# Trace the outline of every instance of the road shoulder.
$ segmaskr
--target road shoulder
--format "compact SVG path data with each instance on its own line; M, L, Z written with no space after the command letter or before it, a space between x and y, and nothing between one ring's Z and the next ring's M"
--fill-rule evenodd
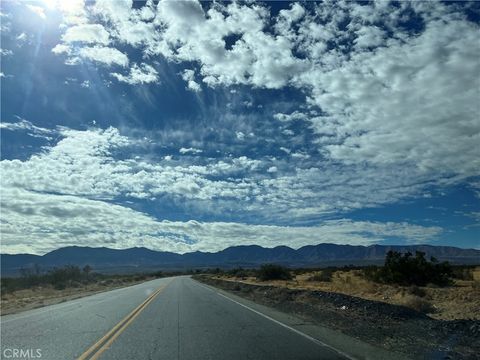
M375 347L338 331L325 327L296 315L283 312L268 306L263 305L244 298L227 291L199 281L197 279L197 284L204 287L246 307L288 327L316 340L330 348L349 358L354 359L385 360L384 359L401 360L405 360L408 358L400 354L393 353L381 348Z

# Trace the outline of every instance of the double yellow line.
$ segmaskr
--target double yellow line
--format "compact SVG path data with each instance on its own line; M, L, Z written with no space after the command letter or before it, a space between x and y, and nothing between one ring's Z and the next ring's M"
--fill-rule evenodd
M85 359L93 360L98 359L104 351L106 351L114 341L134 320L154 299L167 285L164 285L151 294L148 298L117 324L106 334L93 345L78 358L78 360L87 360Z

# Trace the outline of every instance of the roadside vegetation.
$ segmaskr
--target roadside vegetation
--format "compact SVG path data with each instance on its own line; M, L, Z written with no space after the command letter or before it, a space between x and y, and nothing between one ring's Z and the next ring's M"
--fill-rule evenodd
M132 285L157 278L182 274L178 272L171 272L167 273L159 271L147 273L125 274L104 274L95 271L89 264L81 268L73 265L68 265L47 270L43 270L36 264L33 268L21 269L18 277L2 277L0 281L1 289L1 305L0 309L2 315L53 304L77 298L99 292Z
M30 289L36 287L51 287L56 290L63 290L67 288L79 288L86 285L98 283L102 285L109 285L115 283L120 283L137 282L164 276L162 272L143 274L115 275L108 275L95 272L88 264L82 268L72 265L68 265L61 267L57 267L43 273L40 268L36 267L27 269L20 269L20 277L6 277L1 279L1 290L2 296L12 293L19 290Z
M480 266L465 266L453 265L446 262L440 262L433 258L427 259L424 253L419 252L414 255L410 253L403 254L394 252L387 253L384 266L350 266L309 269L298 268L292 269L283 266L269 264L256 269L237 268L224 271L218 269L209 272L215 277L227 280L262 285L267 285L298 289L317 290L338 293L398 305L406 306L435 318L448 320L461 319L475 319L480 320Z
M452 282L454 274L451 265L447 262L440 262L432 256L429 262L425 257L425 253L417 251L414 257L410 252L403 254L397 252L389 251L386 256L385 264L381 267L367 267L364 272L366 277L376 282L388 284L395 284L407 286L411 285L424 286L428 284L432 284L440 286L452 285ZM465 267L461 271L458 269L457 274L462 274L468 277Z
M260 281L275 280L291 280L292 278L290 271L286 268L279 265L271 264L267 264L261 266L257 273L257 277Z

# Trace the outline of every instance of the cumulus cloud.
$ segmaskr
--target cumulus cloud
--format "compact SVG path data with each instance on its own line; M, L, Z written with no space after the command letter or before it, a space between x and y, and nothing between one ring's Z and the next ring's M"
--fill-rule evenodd
M182 77L187 83L187 85L188 89L193 90L191 91L197 92L201 91L201 86L196 82L195 81L195 74L193 70L190 70L188 69L183 72Z
M474 47L477 27L462 21L452 21L447 25L442 21L429 23L424 33L407 41L390 41L389 46L378 50L374 54L354 53L343 65L329 71L319 70L304 76L301 81L311 84L314 89L310 100L329 115L308 118L319 135L324 151L333 158L349 163L364 161L377 164L413 164L423 171L439 174L460 174L465 177L477 175L480 164L477 144L480 140L480 124L474 114L478 113L477 94L480 78L470 75L480 72L480 63L475 59L480 50ZM458 162L460 156L464 161Z
M127 67L129 62L127 55L114 48L108 47L95 46L93 47L85 47L80 49L78 53L79 56L86 59L97 62L102 63L109 66L114 65L118 65L123 67ZM136 67L132 68L136 70Z
M110 41L109 38L109 34L102 25L98 24L83 24L67 28L66 33L62 36L62 40L66 43L80 42L87 43L97 43L105 45L108 45Z
M130 68L130 72L127 76L119 73L111 73L111 75L121 82L127 83L131 85L140 84L156 83L159 82L158 72L151 66L147 64L143 63L139 65L135 64Z

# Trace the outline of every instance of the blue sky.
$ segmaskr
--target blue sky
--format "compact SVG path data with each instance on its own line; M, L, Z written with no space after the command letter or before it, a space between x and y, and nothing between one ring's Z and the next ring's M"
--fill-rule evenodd
M353 245L430 243L480 249L480 93L479 3L473 2L263 2L162 2L100 1L95 2L46 0L33 2L11 1L1 2L1 159L2 253L41 253L71 245L123 248L138 246L178 252L217 251L232 245L256 244L268 247L286 245L294 248L324 242Z

